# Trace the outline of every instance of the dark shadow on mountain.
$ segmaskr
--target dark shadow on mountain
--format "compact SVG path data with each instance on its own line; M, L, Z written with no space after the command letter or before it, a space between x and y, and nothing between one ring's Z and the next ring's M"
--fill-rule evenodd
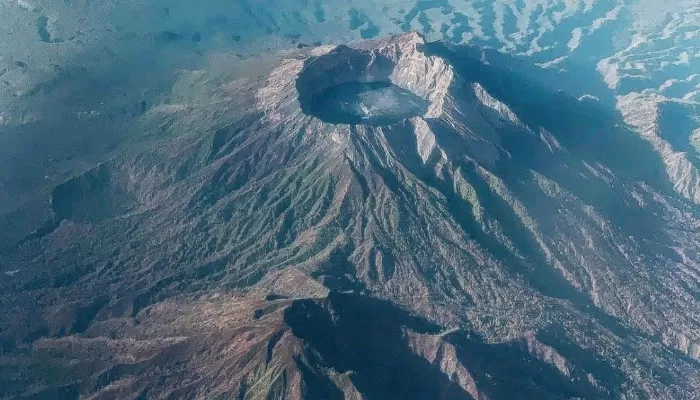
M694 130L698 128L698 123L690 116L695 113L687 108L691 106L678 102L668 102L661 104L659 118L660 126L658 133L662 138L670 143L674 150L689 153L695 156L696 150L690 143L689 138Z
M338 400L344 400L345 397L338 387L321 371L317 371L312 367L320 364L319 360L312 359L307 361L307 363L297 361L297 366L303 377L307 396L311 399Z
M437 368L421 357L408 345L406 331L427 335L436 335L441 331L439 327L419 317L414 316L388 302L374 298L332 292L326 300L299 300L286 310L285 320L295 334L302 339L317 352L320 358L314 364L328 366L340 373L350 373L350 378L359 391L369 399L468 399L473 398ZM445 340L454 345L460 362L477 381L477 387L492 399L607 398L606 392L596 388L587 380L572 380L553 367L531 356L520 343L487 344L477 335L458 332L446 336ZM620 383L616 381L608 381L612 387ZM603 366L596 371L605 371Z
M587 399L604 399L617 398L597 386L588 380L583 370L579 370L579 358L567 359L575 368L567 377L553 366L535 358L528 353L521 343L515 342L489 344L459 332L448 336L446 340L455 346L459 361L468 368L480 390L487 394L492 399L570 399L574 398ZM610 373L614 375L604 377L606 390L616 392L622 383L619 372L606 364L594 371L585 371L599 373ZM573 344L567 343L567 348L575 348ZM581 356L579 348L576 356ZM583 359L589 358L583 353Z
M485 214L496 217L501 225L503 231L525 258L519 257L501 240L484 232L479 222L475 220L471 207L456 191L454 182L436 176L431 160L424 164L416 152L415 136L407 135L400 129L386 129L385 133L388 141L396 151L404 166L422 181L443 195L452 218L466 233L499 260L515 276L519 276L527 280L533 287L546 296L568 300L578 309L597 318L601 324L622 337L626 336L630 333L628 329L613 317L606 314L594 305L589 297L575 288L562 274L551 265L530 231L523 224L510 206L500 197L492 193L491 186L476 172L474 162L455 161L462 173L479 194L479 198ZM429 121L431 129L443 147L458 150L461 139L451 128L438 120Z
M536 171L556 182L585 203L592 205L596 211L612 223L612 227L645 239L647 243L667 243L663 210L653 203L641 208L629 193L628 187L617 186L643 181L662 193L676 197L659 156L649 145L626 126L616 110L600 103L581 101L561 92L553 92L523 77L515 67L525 65L522 61L499 64L509 66L509 70L492 64L486 65L480 61L480 50L468 47L448 47L439 43L430 43L425 50L444 57L469 81L478 82L492 95L509 106L535 134L530 134L522 129L510 129L500 132L502 145L513 157L503 157L495 171L520 197L537 220L545 223L551 220L552 204L542 202L542 193L537 196L530 170ZM631 333L627 327L592 304L589 298L574 288L556 271L547 271L543 268L526 268L525 272L529 281L543 293L569 299L580 310L597 318L599 322L623 338ZM498 216L508 235L533 265L545 265L543 255L522 225L499 199L491 197L489 201L481 201L491 214ZM593 166L600 164L609 167L616 177L612 185L601 179L584 178L591 173L584 167L583 162ZM568 151L551 153L538 136L540 126L550 132ZM489 192L476 174L471 173L469 179L481 194ZM651 245L643 250L654 257L662 250ZM507 260L514 258L506 251L496 251Z
M559 354L577 366L594 375L598 381L603 387L610 388L618 388L625 380L624 374L613 366L599 354L589 351L580 347L573 342L566 333L565 329L560 326L551 326L537 334L537 339L544 344L555 348Z
M60 220L54 216L43 224L36 230L23 238L13 246L19 247L31 241L40 239L49 235L58 228L60 224Z
M435 334L439 332L439 328L417 317L412 316L388 302L372 298L332 292L327 299L321 301L307 300L295 302L285 313L285 320L295 333L320 354L323 362L340 373L351 372L351 381L367 399L471 399L470 395L453 382L436 367L412 352L403 336L402 328L407 327L416 331Z
M325 286L333 290L341 292L350 291L350 292L361 293L365 291L366 287L362 281L357 278L356 266L349 260L350 256L354 250L354 245L347 245L342 248L335 249L328 257L326 261L320 265L319 270L311 274L313 278L318 280Z
M509 63L502 61L497 65L481 63L481 50L466 46L447 46L440 43L431 43L426 46L426 52L444 57L469 81L478 82L492 95L508 105L536 134L541 126L553 135L571 154L552 155L534 135L527 135L524 131L501 134L502 144L514 157L500 163L498 174L510 183L523 179L530 180L529 170L535 170L555 180L583 201L592 205L607 218L623 229L651 239L664 234L658 227L663 226L651 210L630 205L631 198L623 191L602 182L581 179L579 172L586 173L581 162L585 161L590 165L601 164L608 167L624 182L644 181L662 193L673 195L673 189L667 177L663 163L651 146L628 128L616 110L600 103L580 101L560 91L553 92L525 78L517 68L537 68L518 60Z
M102 164L95 168L56 187L52 193L52 204L53 210L58 220L67 219L83 222L94 222L113 217L126 213L134 206L136 199L118 179L109 165Z
M585 160L598 160L617 171L622 171L632 178L642 179L668 189L667 181L661 161L649 144L641 139L627 128L616 110L594 102L581 101L560 91L554 92L525 78L518 68L527 68L522 61L510 63L508 70L496 65L486 65L477 58L481 54L477 49L465 46L459 47L448 47L440 43L431 43L426 46L426 51L444 57L468 80L478 82L494 96L509 106L521 119L530 128L545 127L568 149ZM639 157L628 157L631 153ZM567 79L576 79L570 75Z

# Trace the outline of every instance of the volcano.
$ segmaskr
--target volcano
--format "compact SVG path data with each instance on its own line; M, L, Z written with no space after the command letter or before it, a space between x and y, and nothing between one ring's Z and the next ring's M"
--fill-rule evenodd
M0 398L112 398L361 399L692 398L700 386L700 309L697 255L698 241L689 227L700 226L700 218L692 205L668 188L656 154L616 116L593 103L550 92L520 76L513 66L478 49L428 42L417 32L347 45L305 48L252 62L249 73L232 76L214 69L183 73L167 101L144 112L139 127L143 143L58 185L51 194L52 220L2 255L0 290Z

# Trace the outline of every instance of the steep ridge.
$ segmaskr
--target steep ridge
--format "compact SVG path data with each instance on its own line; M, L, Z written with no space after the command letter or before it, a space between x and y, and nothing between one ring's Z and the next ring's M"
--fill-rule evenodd
M84 396L132 396L206 398L212 393L243 398L402 398L432 392L437 398L616 397L689 398L698 386L700 292L696 209L664 185L662 163L654 157L644 159L645 168L636 168L605 149L620 145L639 156L655 153L621 124L622 120L582 101L547 91L471 56L471 50L427 43L419 34L412 33L348 46L325 46L296 52L277 62L261 61L261 75L234 79L199 70L183 78L182 87L195 92L173 92L171 104L155 107L144 115L143 130L159 139L157 147L125 156L55 189L58 227L24 242L2 258L0 342L3 350L2 369L9 372L4 396L51 396L57 389ZM427 107L418 114L371 124L328 122L313 105L327 90L349 84L394 86L424 101ZM95 377L77 371L51 382L52 372L32 369L33 360L73 342L78 349L59 353L58 364L73 358L81 371L95 361L79 350L94 343L135 352L143 346L156 350L134 357L126 373L90 384ZM128 192L128 200L102 213L74 200L108 195ZM212 302L195 300L218 293L238 299L214 308L236 314L200 317ZM114 368L121 350L100 360L102 369ZM225 372L208 368L215 361L231 368ZM372 96L366 106L387 111ZM215 326L226 333L208 342ZM219 359L218 345L233 352ZM162 315L149 327L152 312Z
M328 297L302 300L264 299L257 296L238 297L218 294L165 302L148 308L132 320L112 320L94 324L84 336L38 340L26 356L0 359L3 371L14 371L1 377L3 396L17 394L18 383L37 390L26 398L131 398L164 398L173 397L270 399L337 398L475 399L577 396L603 398L610 397L598 383L585 377L585 372L533 336L521 341L489 345L472 333L455 330L444 332L428 321L410 315L387 302L360 296L331 293ZM497 385L504 379L511 381L511 385ZM514 369L522 373L511 377Z

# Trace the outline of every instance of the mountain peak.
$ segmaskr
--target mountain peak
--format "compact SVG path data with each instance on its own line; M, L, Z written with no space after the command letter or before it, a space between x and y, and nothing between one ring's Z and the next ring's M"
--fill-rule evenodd
M315 49L305 53L299 58L287 60L269 75L266 86L259 91L257 96L260 106L274 119L295 115L300 111L304 114L334 124L353 124L386 125L413 117L436 117L440 115L448 89L453 81L454 73L451 67L441 58L424 54L418 46L426 42L419 33L413 32L378 40L374 40L326 48L321 52Z
M143 114L143 134L155 143L123 154L53 188L51 222L3 256L2 307L0 349L11 374L0 374L0 398L23 382L54 399L53 390L72 389L77 397L222 397L287 399L344 398L683 398L697 382L697 363L667 350L672 348L698 358L698 324L687 310L697 310L697 266L691 253L700 223L684 205L639 181L647 175L629 175L617 152L621 148L643 155L633 142L614 142L628 132L617 127L619 120L579 101L533 85L512 70L485 63L467 49L428 43L416 32L377 40L299 50L247 78L204 69L180 78L177 102L191 106ZM656 300L660 284L669 287L662 302ZM102 342L108 350L94 352Z

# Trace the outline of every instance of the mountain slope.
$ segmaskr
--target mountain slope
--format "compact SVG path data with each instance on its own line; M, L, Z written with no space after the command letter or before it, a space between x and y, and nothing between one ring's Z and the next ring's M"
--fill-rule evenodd
M425 398L424 392L440 398L691 398L699 386L700 322L697 210L668 185L662 160L617 117L596 104L548 91L473 49L426 42L419 34L412 33L346 46L322 46L255 63L249 76L233 78L212 68L181 75L168 102L152 108L140 118L141 144L52 189L52 220L2 255L0 342L5 380L3 396L54 397L57 390L69 396L206 398L214 396L248 398ZM397 117L396 104L414 99L426 108ZM76 367L66 376L35 368L35 360L49 360L53 368ZM320 112L317 105L338 101L342 116ZM107 371L107 378L89 373L90 369Z

